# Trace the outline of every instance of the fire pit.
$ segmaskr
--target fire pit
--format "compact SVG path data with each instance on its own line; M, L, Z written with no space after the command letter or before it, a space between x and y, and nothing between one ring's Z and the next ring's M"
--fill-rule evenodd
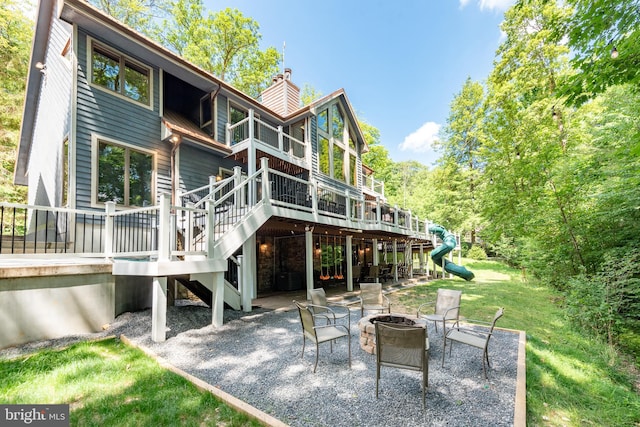
M414 316L399 314L373 314L362 318L358 323L358 327L360 331L360 347L365 351L371 354L375 354L376 343L375 342L375 322L382 322L407 326L412 326L419 325L424 327L425 325L423 321L418 319Z

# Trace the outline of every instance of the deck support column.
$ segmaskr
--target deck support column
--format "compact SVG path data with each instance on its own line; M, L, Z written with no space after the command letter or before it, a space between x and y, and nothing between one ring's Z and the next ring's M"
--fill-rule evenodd
M216 272L212 273L199 273L190 275L190 280L196 280L210 290L212 294L211 311L212 309L212 319L211 324L216 327L219 327L223 325L224 302L224 272Z
M314 288L313 273L313 229L308 227L305 230L305 261L306 269L305 267L306 277L305 281L306 283L306 289L307 299L311 301L311 292Z
M243 295L242 296L243 301L248 300L250 305L251 299L255 298L257 294L257 287L256 278L257 264L256 241L256 235L255 233L245 241L242 246L243 259L242 262L242 277L244 284L242 288Z
M212 287L212 325L215 327L220 327L223 325L224 303L224 273L222 272L211 273Z
M345 252L343 255L347 261L346 265L347 283L347 291L351 292L353 289L354 278L353 275L353 268L352 264L353 260L352 251L352 235L347 235L345 239Z
M372 265L374 266L378 266L379 264L378 239L374 238L373 240L372 238ZM376 276L375 282L377 283L380 281L378 276L377 278ZM378 219L380 210L378 207Z
M398 268L397 247L397 239L394 239L392 245L392 252L394 269L393 270L394 283L398 283Z
M153 285L152 294L152 328L151 337L154 342L164 342L166 339L166 324L167 302L167 277L153 277L152 287Z
M251 284L244 278L245 272L245 261L243 255L238 255L237 259L238 261L238 270L239 278L238 276L239 287L241 295L241 302L242 308L244 312L252 312L252 293Z

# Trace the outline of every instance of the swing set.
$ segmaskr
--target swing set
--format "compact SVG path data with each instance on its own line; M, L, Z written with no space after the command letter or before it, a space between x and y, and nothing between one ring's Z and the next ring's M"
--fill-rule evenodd
M326 244L323 251L321 241L321 236L318 236L318 242L321 252L320 258L321 268L319 279L325 281L332 279L340 280L344 278L342 270L342 248L338 249L336 242L336 237L333 238L333 245L330 251L329 237L327 234L326 239ZM333 262L333 276L330 275L330 269L331 265L330 262Z

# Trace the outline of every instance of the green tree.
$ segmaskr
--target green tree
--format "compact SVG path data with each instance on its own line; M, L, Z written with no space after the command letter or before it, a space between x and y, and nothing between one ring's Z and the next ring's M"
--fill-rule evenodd
M163 4L163 0L90 0L90 3L121 22L136 30L148 35L153 34L154 30L154 19L162 15Z
M163 26L164 30L158 36L168 46L186 59L212 73L253 97L257 98L270 83L273 76L277 73L281 55L273 46L261 51L259 45L261 38L258 23L251 18L244 16L239 10L228 8L215 13L205 11L202 0L177 0L171 2L169 8L170 19L166 19Z
M497 242L513 241L519 243L519 249L530 266L561 265L569 272L575 272L584 262L576 230L578 220L575 214L577 192L573 191L574 180L564 181L555 176L556 166L566 164L570 141L566 138L570 115L555 105L558 79L567 72L568 50L563 32L572 10L544 0L519 1L506 13L502 28L507 37L498 50L496 63L487 83L488 91L486 106L485 139L480 151L484 164L486 188L481 201L482 209L486 224L483 234L487 240ZM563 249L560 254L555 244Z
M476 232L481 227L481 223L478 206L476 202L481 171L479 151L484 139L483 131L484 111L484 90L481 84L468 78L465 83L460 93L456 95L452 103L447 123L442 132L445 137L438 142L441 153L440 164L444 164L453 169L452 183L462 191L456 192L456 197L451 197L447 204L452 208L457 210L463 220L455 223L455 228L462 232L470 232L472 245L476 242ZM449 186L451 182L443 182L442 185Z
M380 131L372 125L361 119L359 122L359 126L363 133L364 137L369 149L369 151L362 156L362 161L364 165L374 170L379 178L377 179L382 179L392 162L389 156L389 152L382 144L380 138Z
M640 27L640 0L619 0L614 2L607 0L569 0L568 4L572 5L574 9L569 26L569 44L574 54L572 62L577 71L564 82L563 90L571 104L578 105L590 100L613 85L628 83L633 84L637 88L640 83Z
M261 39L258 22L245 16L237 9L227 8L214 13L206 10L202 0L91 0L92 3L108 14L135 29L155 39L181 56L255 98L269 85L273 76L277 73L281 54L272 46L261 51L259 44Z
M30 45L32 37L32 23L24 14L22 9L23 3L13 0L8 0L0 3L0 60L3 65L0 69L0 90L2 94L0 101L0 193L2 201L25 202L25 188L13 186L12 181L24 99L25 84L29 63Z
M308 105L317 100L321 98L324 95L319 91L314 88L314 87L307 83L303 87L301 91L300 96L301 104L304 106Z

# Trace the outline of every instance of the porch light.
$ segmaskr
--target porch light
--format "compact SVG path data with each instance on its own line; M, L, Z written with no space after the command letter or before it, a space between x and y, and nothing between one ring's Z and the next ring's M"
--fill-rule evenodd
M222 176L220 175L216 175L215 179L217 183L218 182L222 180Z
M180 142L180 136L176 134L172 134L169 140L171 143L176 144Z
M47 70L47 68L46 64L41 63L43 62L38 61L35 65L35 66L42 74L46 74Z

